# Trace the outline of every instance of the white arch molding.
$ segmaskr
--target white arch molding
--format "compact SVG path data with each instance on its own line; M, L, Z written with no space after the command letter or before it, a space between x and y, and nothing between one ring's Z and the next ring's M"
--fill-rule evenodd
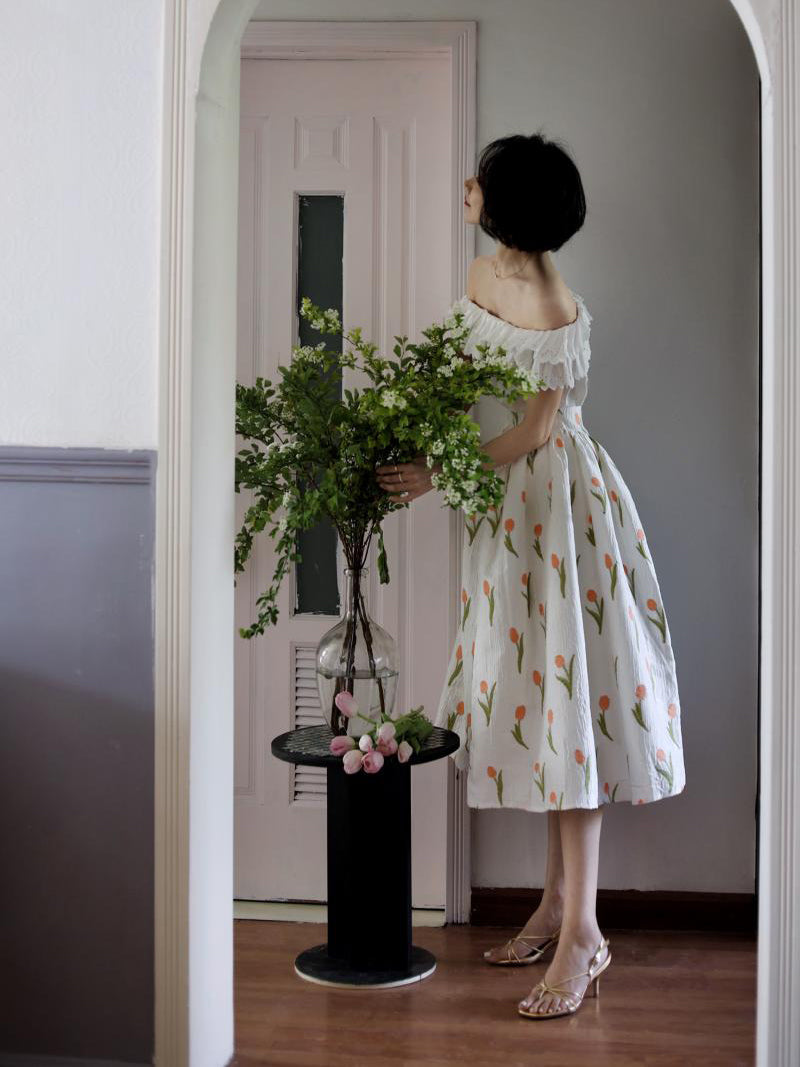
M234 384L239 51L241 38L259 0L165 0L164 141L156 588L155 884L156 1062L161 1067L222 1067L233 1053L232 895L233 655L220 657L233 630L233 592L229 568L233 502L228 506L233 440L227 453ZM800 140L800 85L794 73L800 47L799 0L731 0L748 34L761 76L763 452L762 495L760 840L757 1038L757 1067L793 1067L800 1062L800 947L800 738L800 615L798 475L800 471L800 381L796 360L800 339L796 299L800 274L798 203ZM454 285L461 285L469 248L462 233L454 253ZM474 102L463 116L462 145L472 152Z

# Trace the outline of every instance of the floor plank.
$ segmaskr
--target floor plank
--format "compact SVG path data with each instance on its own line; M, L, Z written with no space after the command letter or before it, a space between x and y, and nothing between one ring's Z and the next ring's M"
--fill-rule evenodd
M349 1067L358 1059L373 1067L447 1067L467 1061L471 1067L514 1067L538 1063L553 1067L695 1067L750 1067L755 1061L756 940L750 935L603 929L610 942L612 962L600 980L600 997L585 1000L576 1015L541 1021L518 1016L516 1003L544 973L549 960L523 968L490 967L481 960L483 950L518 931L514 929L459 926L414 929L414 942L437 955L437 969L429 978L407 987L370 991L332 988L309 983L294 973L294 959L301 951L326 940L326 925L238 920L235 924L235 992L236 1044L235 1067Z

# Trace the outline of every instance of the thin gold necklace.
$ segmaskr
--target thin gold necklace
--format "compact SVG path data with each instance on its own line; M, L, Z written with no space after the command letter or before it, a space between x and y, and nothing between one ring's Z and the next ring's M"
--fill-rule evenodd
M495 278L500 279L507 278L519 273L523 268L528 259L530 259L530 254L528 254L522 265L518 270L507 275L501 275L497 273L497 258L496 254L493 258L493 266L494 270Z

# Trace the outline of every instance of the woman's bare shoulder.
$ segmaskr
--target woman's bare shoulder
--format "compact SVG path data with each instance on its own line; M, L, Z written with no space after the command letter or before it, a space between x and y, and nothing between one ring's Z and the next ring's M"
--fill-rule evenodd
M489 262L489 257L485 256L476 256L469 265L466 286L466 294L469 298L478 302L480 284L485 274L487 266Z
M564 279L559 278L542 286L531 286L523 292L520 298L520 318L529 323L536 323L530 328L546 330L556 329L575 320L578 314L578 305Z
M568 286L560 275L544 280L535 282L528 279L506 280L500 283L496 280L493 268L493 256L477 256L469 266L466 296L482 307L492 309L496 307L498 316L518 326L535 330L547 330L556 329L576 319L578 312L577 304Z

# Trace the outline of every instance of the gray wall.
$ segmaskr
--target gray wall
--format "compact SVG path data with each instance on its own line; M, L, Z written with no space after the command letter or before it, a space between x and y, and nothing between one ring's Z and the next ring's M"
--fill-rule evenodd
M583 421L608 449L634 493L656 566L673 639L680 688L687 783L683 795L644 808L614 807L605 814L599 879L600 887L741 892L755 891L758 624L759 282L758 188L759 88L756 67L745 32L728 0L603 0L495 5L479 25L479 144L514 129L544 128L570 143L583 174L588 200L587 226L556 257L560 270L593 311L592 366ZM541 885L544 873L541 821L489 810L474 821L474 883L480 885ZM482 235L482 252L495 247Z
M672 633L680 690L687 782L683 794L651 805L611 809L604 816L600 887L754 892L757 737L758 336L759 290L758 188L759 88L756 65L745 33L729 0L508 0L488 5L475 0L336 0L262 0L256 18L474 19L478 22L477 147L509 132L538 130L567 141L587 186L588 216L584 229L555 257L560 271L594 314L591 374L584 414L586 427L607 448L633 492L650 544ZM545 822L527 813L480 810L474 817L473 883L482 886L540 886L545 873ZM493 252L494 242L479 233L478 253Z
M0 1063L12 1062L4 1054L19 1052L150 1063L153 1052L153 748L154 744L153 617L154 454L149 452L0 447L0 768L4 803L0 804L0 914L2 918Z

